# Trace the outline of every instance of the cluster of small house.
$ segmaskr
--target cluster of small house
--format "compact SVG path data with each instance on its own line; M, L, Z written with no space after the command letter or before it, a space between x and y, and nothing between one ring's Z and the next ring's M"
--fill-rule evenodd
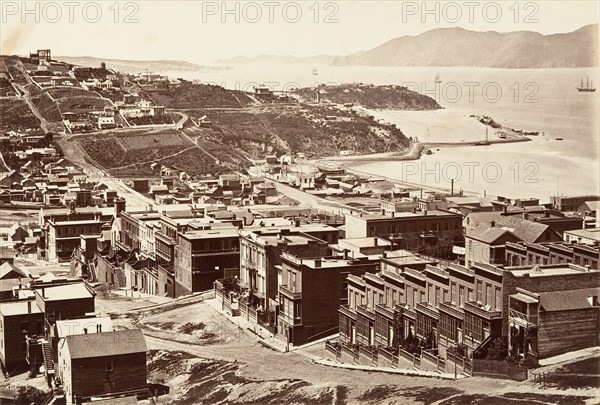
M597 221L597 196L582 196L542 205L537 199L515 200L432 194L421 198L408 195L403 190L379 189L377 211L358 209L341 217L321 217L291 206L261 205L279 198L273 182L228 173L215 180L185 180L193 191L183 196L168 177L152 187L147 180L133 180L132 189L154 196L156 204L140 211L126 210L126 202L114 193L97 207L76 199L64 208L42 208L38 222L48 261L70 261L75 273L93 282L105 283L112 289L131 289L172 298L213 289L225 308L235 315L260 323L289 344L299 345L327 337L339 331L343 345L398 349L409 338L443 363L449 346L471 357L484 353L492 338L508 335L518 355L539 358L598 343L598 328L581 330L574 344L559 344L556 335L545 336L552 348L548 350L542 338L532 339L543 319L553 322L577 311L586 322L598 311L594 280L598 266L600 227ZM422 256L414 252L443 243L452 245L452 260ZM346 183L345 173L328 173L324 181ZM565 295L579 297L567 306L549 304ZM537 310L535 325L527 319ZM568 284L555 280L573 279ZM542 286L527 281L536 279Z
M111 206L113 201L116 197L116 191L109 190L107 184L95 182L89 182L86 175L78 168L71 165L63 159L59 159L43 164L46 157L42 154L42 162L29 160L18 171L14 171L0 181L0 203L9 204L15 207L30 208L70 206L73 202L77 207L96 206ZM59 156L52 156L53 160Z
M33 377L39 372L43 373L52 392L47 403L79 404L114 397L145 398L149 397L146 363L146 342L141 330L114 330L111 318L98 316L95 310L95 290L82 279L53 276L49 274L38 278L28 277L16 269L4 270L6 263L1 266L2 283L13 281L9 296L0 296L0 362L4 372L10 374L26 368Z
M131 124L137 119L147 117L163 117L165 113L165 107L154 105L149 101L135 95L124 92L121 87L118 75L114 70L106 69L104 62L99 69L79 66L73 66L51 60L51 50L40 50L30 54L29 60L23 61L23 65L35 84L41 89L46 89L56 87L67 87L88 91L105 91L115 94L123 94L123 100L114 102L106 98L101 98L106 104L103 109L94 104L90 106L84 99L81 106L70 110L61 112L64 125L70 133L94 130L102 130L125 126L129 126L128 118L132 120ZM142 74L138 79L145 83L150 80Z
M179 181L184 184L187 190L183 190L184 187L177 187L174 178L169 177L172 173L171 169L153 162L150 166L154 172L163 176L157 184L153 184L147 179L135 179L130 182L131 187L136 191L152 197L155 203L160 205L181 204L218 204L240 206L245 206L261 204L279 204L282 200L282 196L277 190L274 183L257 177L239 175L234 173L223 174L215 178L199 179L193 179L184 172L179 172Z
M77 210L65 222L45 218L48 246L53 246L53 234L61 235L63 259L69 257L84 276L113 288L134 289L151 294L174 297L215 288L217 295L232 313L260 323L291 344L298 345L323 338L340 330L341 336L363 336L347 340L352 344L392 346L393 333L428 340L427 350L440 350L437 343L449 337L441 329L451 322L455 345L465 348L468 355L482 351L492 337L507 335L501 325L509 322L506 306L516 293L535 297L540 292L562 294L565 289L584 297L573 309L591 314L584 302L594 302L592 274L598 266L600 228L583 228L584 218L566 215L529 200L510 203L494 200L490 210L474 207L475 202L448 197L443 208L428 199L419 200L410 212L392 210L388 199L381 199L382 212L370 213L359 211L345 215L345 221L311 221L297 213L286 218L264 217L251 210L216 204L171 204L136 212L125 211L125 201L116 201L114 215L90 217L88 224ZM362 306L369 304L373 312L383 304L388 305L385 342L381 323L375 330L353 324ZM445 261L413 253L423 245L433 245L445 240L453 244L454 260ZM554 280L551 290L518 281L528 278L519 276L509 289L502 283L509 274L536 273L530 278ZM548 351L537 343L527 347L527 353L540 357L575 349L572 344ZM372 281L382 290L358 299L350 286L364 289ZM586 330L576 344L585 346L598 339L596 326L593 333ZM442 317L440 307L446 304L457 308L447 310L456 317L449 321ZM449 274L454 272L467 284L453 286ZM556 281L565 277L579 280L566 285ZM57 225L77 229L73 232L53 230ZM397 291L389 294L384 287L389 280ZM479 318L468 318L465 308L473 310ZM406 289L411 279L422 289ZM521 336L528 325L515 324ZM588 237L574 241L570 237L585 233ZM393 314L397 308L406 308L402 316ZM376 312L364 316L376 323ZM438 285L428 286L429 273ZM345 306L351 304L356 313L350 314ZM551 311L570 311L560 306ZM418 318L420 309L428 318ZM522 344L517 353L525 354Z
M105 107L101 110L86 108L68 111L62 113L63 122L70 133L76 132L87 131L94 129L102 130L113 129L117 127L130 126L137 119L147 117L165 117L165 107L154 105L149 101L131 94L125 94L122 101L117 101L111 106Z

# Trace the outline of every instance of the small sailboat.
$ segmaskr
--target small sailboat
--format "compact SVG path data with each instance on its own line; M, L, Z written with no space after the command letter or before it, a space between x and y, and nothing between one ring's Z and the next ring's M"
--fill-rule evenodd
M595 92L596 90L593 86L593 81L590 81L588 76L586 79L586 83L584 86L584 82L582 77L579 87L577 87L577 90L580 92Z
M313 68L312 71L312 75L317 75L319 74L317 68Z
M477 145L489 145L492 143L489 140L489 128L486 124L486 136L485 141L483 141L477 142Z
M436 75L434 81L436 83L441 83L441 81L439 73L437 74Z

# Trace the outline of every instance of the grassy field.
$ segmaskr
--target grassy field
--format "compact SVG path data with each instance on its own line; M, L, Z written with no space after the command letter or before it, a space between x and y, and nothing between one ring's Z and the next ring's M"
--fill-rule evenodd
M335 108L306 106L302 107L253 108L242 111L231 110L210 110L207 115L213 123L214 130L210 140L229 147L233 150L244 151L245 157L258 158L272 152L287 153L311 153L317 156L328 156L337 154L341 150L352 150L359 153L372 153L403 150L408 144L408 140L398 128L377 122L371 117L360 116ZM190 115L199 116L203 111L193 111Z
M203 84L194 84L184 81L179 86L151 93L151 97L156 103L170 108L187 109L221 107L219 108L238 108L249 104L253 102L244 92L227 90L220 86Z
M36 86L32 85L28 85L28 89L31 95L31 102L35 105L37 109L40 113L47 121L52 122L58 122L62 121L61 113L55 101L45 92L40 91Z
M31 111L28 105L22 99L4 99L1 103L2 107L0 110L0 130L1 132L13 130L18 131L23 131L27 129L40 129L40 121Z
M219 161L215 160L198 148L193 148L182 153L174 157L164 159L161 163L168 167L171 167L177 170L183 171L192 176L196 176L210 174L217 174L229 171L229 169Z
M14 89L12 85L7 79L1 78L0 81L0 97L14 97L18 95L18 92Z
M21 71L22 66L21 62L19 58L14 56L10 56L3 59L7 68L14 81L20 84L24 85L28 83L26 78L22 70Z
M90 97L74 97L72 98L64 98L56 100L61 112L79 112L100 111L107 107L112 106L109 102L103 99Z
M113 136L111 137L92 137L82 138L78 140L79 144L88 155L96 162L104 168L108 169L155 161L162 159L172 154L182 151L186 147L182 145L157 147L148 144L147 147L139 149L129 149L123 146L119 138Z
M159 148L175 146L192 146L189 140L176 131L167 131L154 134L140 134L121 136L117 138L120 144L128 151L152 148Z
M71 88L65 87L56 87L44 90L51 95L54 99L69 98L76 97L97 98L101 98L97 93L83 89L84 88L76 87Z

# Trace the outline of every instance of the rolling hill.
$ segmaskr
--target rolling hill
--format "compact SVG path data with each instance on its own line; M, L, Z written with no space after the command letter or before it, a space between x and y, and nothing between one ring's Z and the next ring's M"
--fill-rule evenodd
M570 33L548 35L527 31L503 33L492 31L483 32L471 31L460 28L443 28L431 30L416 36L404 36L393 39L373 49L360 53L334 59L333 65L346 66L355 65L378 66L468 66L502 68L539 68L584 67L598 66L598 24L592 24Z

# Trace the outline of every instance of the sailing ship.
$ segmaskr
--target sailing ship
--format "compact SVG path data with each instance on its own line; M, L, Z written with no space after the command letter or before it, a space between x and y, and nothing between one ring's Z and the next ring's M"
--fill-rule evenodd
M486 136L485 141L482 141L476 142L476 145L491 145L491 142L489 140L489 128L486 124Z
M577 90L580 92L595 92L596 90L593 86L593 81L590 81L588 76L587 78L586 76L586 83L584 86L584 82L582 77L579 87L577 87Z
M434 81L436 83L441 83L441 81L439 73L437 74L436 75Z

